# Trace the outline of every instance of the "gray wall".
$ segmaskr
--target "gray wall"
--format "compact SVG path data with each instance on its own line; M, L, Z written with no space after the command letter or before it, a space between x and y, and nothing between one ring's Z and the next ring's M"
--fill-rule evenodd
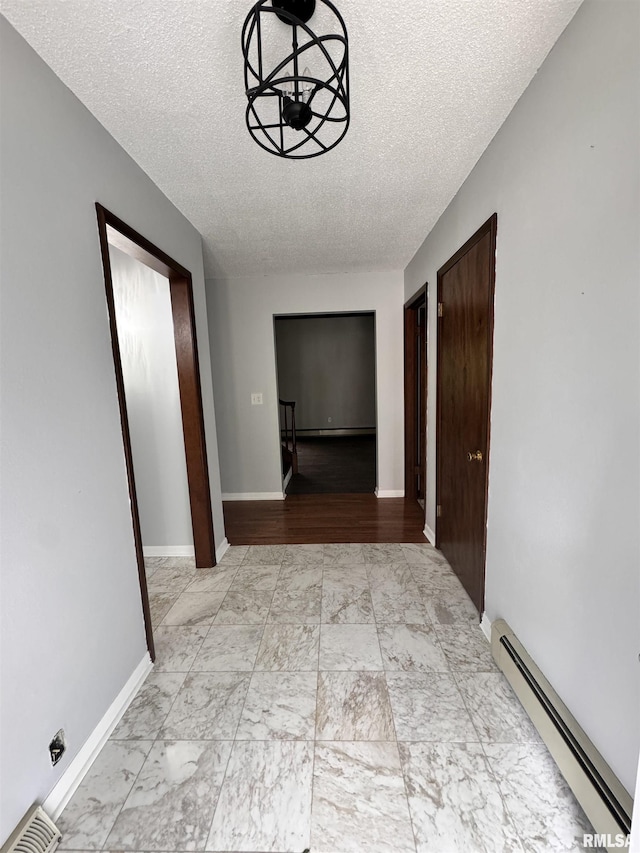
M495 210L498 215L494 358L488 521L486 608L489 619L505 617L630 792L634 784L638 747L640 618L639 470L640 410L639 293L640 253L639 103L640 55L638 41L640 4L623 0L614 3L585 1L482 158L405 271L406 296L429 280L430 400L435 399L436 271ZM435 410L429 406L427 524L435 525Z
M142 538L145 548L161 549L166 553L193 554L193 538L172 313L169 279L113 247L110 247L111 268L121 357Z
M403 428L403 274L399 271L371 273L318 275L257 276L207 280L207 292L222 482L224 494L241 495L282 496L282 477L280 455L275 348L273 319L275 315L342 312L376 312L377 473L379 490L385 493L402 491L404 483ZM251 406L251 392L263 392L263 406Z
M275 325L278 383L279 395L283 399L296 401L296 424L298 429L374 428L376 419L375 394L375 327L373 315L351 315L353 316L276 318Z
M1 167L2 349L1 359L2 509L1 681L0 688L2 722L0 843L31 804L46 797L146 654L124 459L94 202L98 200L192 271L211 479L217 542L223 535L200 235L3 18L0 22ZM56 768L50 767L48 741L61 726L67 732L68 752Z

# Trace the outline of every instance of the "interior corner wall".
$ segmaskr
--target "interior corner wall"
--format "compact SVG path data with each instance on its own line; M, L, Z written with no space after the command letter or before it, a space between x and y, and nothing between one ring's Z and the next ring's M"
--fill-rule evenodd
M193 553L193 537L186 461L169 279L111 245L109 249L119 344L143 546L156 549L169 545L168 553Z
M282 481L278 418L278 398L273 315L366 311L375 311L376 341L376 396L377 402L378 486L380 490L400 490L404 488L403 425L403 277L400 271L351 274L260 276L207 280L207 300L211 333L211 348L223 493L282 493ZM251 392L263 392L263 406L251 406Z
M405 271L405 295L429 281L430 389L435 392L437 271L495 210L498 215L487 549L486 608L489 619L505 618L631 794L634 784L639 742L640 556L639 530L640 504L640 293L640 187L639 164L640 5L635 2L585 1L490 145ZM428 524L435 525L435 410L428 411Z
M0 17L0 88L2 313L1 317L2 559L0 711L2 717L0 845L33 802L45 800L146 654L146 649L95 206L97 200L192 272L204 408L217 544L224 538L219 479L200 235L7 22ZM55 769L51 765L47 745L60 727L66 731L67 752Z

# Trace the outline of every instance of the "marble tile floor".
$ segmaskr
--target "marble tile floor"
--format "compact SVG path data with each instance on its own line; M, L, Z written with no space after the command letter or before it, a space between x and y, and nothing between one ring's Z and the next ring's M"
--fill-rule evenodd
M147 568L157 659L152 671L59 820L63 851L97 851L245 853L442 853L534 853L582 851L582 835L592 830L504 677L493 662L473 606L441 554L428 545L233 546L214 570L198 570L185 558L149 559Z

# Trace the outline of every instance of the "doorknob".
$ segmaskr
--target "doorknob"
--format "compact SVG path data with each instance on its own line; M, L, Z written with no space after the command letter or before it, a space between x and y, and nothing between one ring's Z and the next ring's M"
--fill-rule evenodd
M479 450L475 452L467 451L467 458L469 462L483 462L483 452Z

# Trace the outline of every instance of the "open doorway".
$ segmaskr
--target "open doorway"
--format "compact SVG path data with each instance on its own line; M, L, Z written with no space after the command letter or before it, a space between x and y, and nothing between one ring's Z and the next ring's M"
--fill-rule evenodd
M426 428L427 406L427 285L425 284L404 305L404 374L405 390L404 395L405 417L405 498L418 502L424 512L426 496Z
M375 316L373 312L302 315L283 315L274 317L275 344L280 405L280 433L282 452L283 488L287 494L339 494L374 493L376 485L376 386L375 363Z
M188 515L196 566L202 568L215 566L215 550L196 339L191 274L168 256L100 205L96 204L115 372L130 498L132 521L148 649L153 660L154 646L145 570L139 496L146 496L144 512L146 534L167 537L166 524L173 525L172 535L184 536ZM154 494L154 488L167 478L167 471L157 471L160 465L172 468L178 493L186 487L189 511L180 508L179 497ZM159 374L148 362L160 353L163 359ZM153 418L155 408L167 422L162 424L145 422L145 418ZM167 413L172 395L179 406L172 419ZM160 400L164 373L166 399ZM166 512L175 512L180 518L166 519ZM169 340L157 341L163 330ZM139 323L147 326L143 336ZM171 390L172 381L178 385Z

